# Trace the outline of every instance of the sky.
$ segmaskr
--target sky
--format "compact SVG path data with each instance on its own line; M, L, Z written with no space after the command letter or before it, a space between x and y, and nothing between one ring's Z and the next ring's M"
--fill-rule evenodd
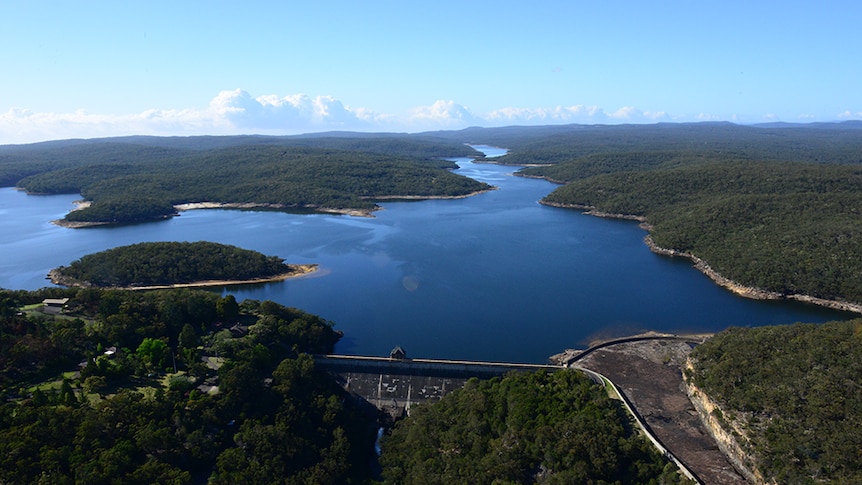
M42 140L132 135L294 134L335 130L409 132L468 127L573 123L596 124L716 121L743 123L862 120L862 43L859 39L862 2L851 0L595 1L422 0L412 1L138 1L5 1L0 7L0 144L28 143Z

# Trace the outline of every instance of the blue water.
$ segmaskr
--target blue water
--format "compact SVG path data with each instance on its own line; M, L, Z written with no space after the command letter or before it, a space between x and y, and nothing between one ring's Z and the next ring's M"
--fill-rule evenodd
M335 350L358 355L386 355L396 344L406 348L408 356L500 361L543 362L552 354L586 344L592 338L652 330L678 332L718 331L731 325L750 326L847 318L847 314L798 303L745 300L719 288L685 261L655 255L642 243L645 232L632 222L595 218L575 211L541 206L537 201L556 187L548 182L511 176L513 167L472 163L464 158L459 173L495 185L500 189L465 199L383 203L373 218L257 211L194 210L167 221L112 228L65 229L49 223L70 211L77 196L30 196L10 188L0 189L0 288L35 289L51 284L44 277L51 268L69 263L89 253L143 241L216 241L279 256L291 263L318 263L321 271L311 276L276 283L214 290L233 293L238 298L268 299L321 315L346 334Z

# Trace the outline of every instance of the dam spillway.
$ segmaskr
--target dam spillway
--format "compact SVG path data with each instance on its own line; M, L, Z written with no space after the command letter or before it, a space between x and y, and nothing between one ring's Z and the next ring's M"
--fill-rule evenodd
M462 388L470 378L487 379L503 375L512 371L555 371L565 367L553 365L422 359L393 358L338 355L317 355L314 359L319 368L330 373L345 390L360 397L380 410L388 413L394 418L409 412L411 405L438 400L451 391Z

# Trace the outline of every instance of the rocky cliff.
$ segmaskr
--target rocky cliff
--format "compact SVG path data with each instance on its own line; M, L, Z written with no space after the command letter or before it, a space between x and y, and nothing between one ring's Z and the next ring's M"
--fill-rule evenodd
M746 450L750 448L746 433L739 421L728 417L718 404L695 385L690 378L684 377L686 392L699 415L704 425L728 460L740 474L744 476L750 483L761 484L771 484L775 482L764 479L762 474L758 471L749 454ZM684 366L684 376L693 370L691 362L687 361Z

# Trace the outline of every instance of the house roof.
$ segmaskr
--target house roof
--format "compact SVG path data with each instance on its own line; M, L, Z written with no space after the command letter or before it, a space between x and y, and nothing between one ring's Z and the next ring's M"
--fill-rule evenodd
M56 299L46 298L48 299L44 299L42 303L46 305L59 306L65 305L69 300L69 298L64 298Z

